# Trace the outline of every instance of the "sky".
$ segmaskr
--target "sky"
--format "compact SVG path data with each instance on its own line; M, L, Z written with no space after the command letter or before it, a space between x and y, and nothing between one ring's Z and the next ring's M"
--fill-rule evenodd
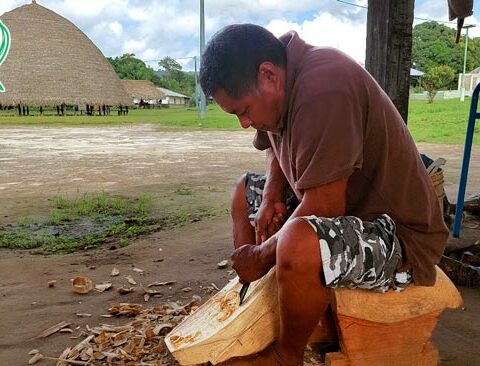
M187 70L194 69L193 56L199 55L199 0L37 0L37 3L54 11L71 21L85 33L107 57L119 56L125 53L132 53L157 70L159 60L167 56L174 58ZM215 0L205 0L205 18L206 40L224 26L234 23L254 23L265 27L277 36L294 29L308 43L319 46L331 46L341 49L359 62L364 62L366 38L367 0ZM447 0L415 0L415 24L423 22L422 18L448 22ZM466 24L477 24L478 26L469 30L469 36L480 37L480 0L475 0L474 15L466 19ZM31 0L0 0L0 15L17 7L31 2ZM450 26L455 27L455 22L451 22ZM349 2L355 5L344 4Z

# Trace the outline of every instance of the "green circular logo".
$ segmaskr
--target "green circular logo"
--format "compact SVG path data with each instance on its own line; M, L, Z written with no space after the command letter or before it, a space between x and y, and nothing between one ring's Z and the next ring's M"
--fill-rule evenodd
M8 54L10 47L11 43L11 39L9 30L1 20L0 21L0 65L4 62ZM6 92L5 91L5 89L3 85L0 80L0 93Z

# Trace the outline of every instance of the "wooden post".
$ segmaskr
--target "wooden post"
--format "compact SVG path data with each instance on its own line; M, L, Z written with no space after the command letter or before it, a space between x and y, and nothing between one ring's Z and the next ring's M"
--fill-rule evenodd
M412 44L412 29L414 9L414 0L368 0L366 58L365 66L389 96L407 123Z

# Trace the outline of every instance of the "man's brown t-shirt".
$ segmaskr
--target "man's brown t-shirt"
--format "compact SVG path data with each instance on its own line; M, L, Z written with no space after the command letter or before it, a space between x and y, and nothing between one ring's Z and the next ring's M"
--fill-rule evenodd
M356 216L364 220L372 220L385 213L392 217L397 226L397 235L403 247L404 261L401 270L410 269L417 285L432 285L435 281L435 265L442 255L448 236L434 189L411 136L402 118L389 98L372 77L358 64L340 51L330 48L318 48L307 44L293 31L280 38L287 48L287 79L286 84L287 102L280 125L282 131L277 134L258 131L254 141L254 146L261 150L272 147L286 177L300 200L305 190L348 177L346 215Z

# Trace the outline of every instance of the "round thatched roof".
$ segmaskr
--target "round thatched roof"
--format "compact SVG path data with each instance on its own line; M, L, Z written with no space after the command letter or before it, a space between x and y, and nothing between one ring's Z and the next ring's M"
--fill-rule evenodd
M0 80L5 88L5 93L0 93L0 104L7 105L25 104L30 105L87 104L127 105L132 103L125 92L119 79L108 61L101 52L82 31L69 21L52 11L39 5L34 0L31 4L25 5L3 14L0 18L9 29L11 34L11 49L5 61L0 67Z
M122 79L122 83L125 90L131 97L135 99L152 100L159 100L165 98L165 94L150 81L148 80L138 80Z

